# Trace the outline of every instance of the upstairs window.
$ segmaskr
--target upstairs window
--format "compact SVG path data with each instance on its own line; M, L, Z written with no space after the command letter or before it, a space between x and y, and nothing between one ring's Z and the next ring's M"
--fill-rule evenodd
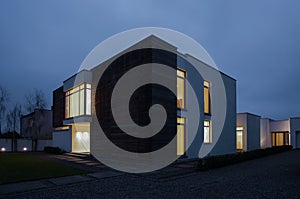
M70 118L78 116L87 115L91 115L91 84L84 83L71 89L66 92L65 99L65 118Z
M210 82L206 81L204 81L204 114L210 115L211 113L211 106L210 91Z
M184 107L185 109L185 81L186 73L185 71L181 69L177 69L177 108L183 109Z

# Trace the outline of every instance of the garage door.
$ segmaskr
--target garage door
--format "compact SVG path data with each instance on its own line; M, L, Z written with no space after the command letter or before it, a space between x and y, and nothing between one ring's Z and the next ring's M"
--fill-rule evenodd
M300 131L296 131L296 148L300 148Z

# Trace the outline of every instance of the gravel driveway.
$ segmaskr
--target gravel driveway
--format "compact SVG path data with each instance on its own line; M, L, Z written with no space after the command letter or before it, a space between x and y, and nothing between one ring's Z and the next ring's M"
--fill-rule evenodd
M163 172L159 172L151 174L136 175L132 174L125 174L113 177L102 179L97 179L86 182L36 190L12 195L4 197L19 198L113 198L300 198L300 149L291 151L237 164L213 170L202 172L188 172L184 175L164 178Z

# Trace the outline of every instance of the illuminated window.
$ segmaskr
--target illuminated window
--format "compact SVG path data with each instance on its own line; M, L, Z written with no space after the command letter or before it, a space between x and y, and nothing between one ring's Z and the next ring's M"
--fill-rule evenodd
M273 132L272 135L272 146L278 146L289 145L289 133L287 132Z
M76 123L76 125L72 125L72 152L90 152L90 124L88 123Z
M91 115L91 85L89 84L84 83L80 85L71 89L66 92L65 105L65 116L66 118L70 118L83 115Z
M86 113L87 115L91 115L91 86L90 84L86 84Z
M210 83L208 81L204 81L204 113L207 114L211 114L210 95Z
M185 151L185 138L184 140L185 136L185 118L178 117L177 120L177 155L184 155Z
M242 150L243 148L243 127L237 127L236 130L236 149L238 150Z
M185 82L186 72L180 69L177 69L177 108L185 108Z
M211 122L207 120L205 120L204 123L204 143L212 143L211 127Z

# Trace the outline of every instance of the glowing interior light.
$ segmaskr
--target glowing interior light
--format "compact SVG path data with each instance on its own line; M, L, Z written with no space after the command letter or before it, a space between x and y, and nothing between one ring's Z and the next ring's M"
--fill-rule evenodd
M24 146L23 151L27 151L27 147L25 147Z
M82 133L80 132L76 132L76 138L79 140L83 139L82 138Z
M83 135L83 140L88 141L89 140L89 136L88 132L84 132Z
M1 148L1 151L6 151L6 149L5 148Z

